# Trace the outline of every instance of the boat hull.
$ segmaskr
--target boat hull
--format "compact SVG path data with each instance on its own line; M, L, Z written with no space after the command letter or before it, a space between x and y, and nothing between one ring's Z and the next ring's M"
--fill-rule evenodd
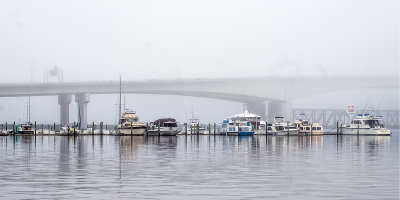
M147 128L145 127L132 127L134 128L129 127L125 127L123 128L117 128L116 133L118 135L129 135L138 136L142 136L146 134Z
M147 130L147 135L150 136L175 136L181 131L175 130L159 131L157 130L149 130L148 132Z
M253 136L254 134L254 132L245 132L242 131L238 132L227 132L227 135L234 136Z
M272 134L278 136L286 136L288 135L288 131L273 131ZM297 131L289 131L289 136L297 136L299 133L299 131L295 130Z
M386 129L370 129L352 128L342 128L341 133L344 135L391 135L391 134L390 130Z
M309 131L301 131L297 134L300 135L304 136L311 135L311 132ZM313 135L323 135L323 131L317 130L314 131L313 129L312 134Z

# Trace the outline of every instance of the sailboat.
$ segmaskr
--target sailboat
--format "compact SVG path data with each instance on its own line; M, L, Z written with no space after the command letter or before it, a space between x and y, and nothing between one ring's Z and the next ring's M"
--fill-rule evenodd
M20 125L17 130L17 133L24 134L33 134L34 132L33 128L32 130L33 125L30 120L31 114L30 101L30 97L28 97L28 100L26 108L27 108L27 121L25 123L21 124Z
M119 101L119 116L120 118L118 124L116 128L116 133L119 135L130 135L141 136L145 135L147 131L147 127L145 123L141 122L139 122L139 118L135 111L128 109L124 109L124 111L121 116L121 107L122 87L121 76L120 78L120 82Z

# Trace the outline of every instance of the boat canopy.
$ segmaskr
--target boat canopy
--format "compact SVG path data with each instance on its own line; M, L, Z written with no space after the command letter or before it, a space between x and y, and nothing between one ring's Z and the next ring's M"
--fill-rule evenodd
M176 119L170 118L163 118L159 119L155 121L154 122L155 125L162 124L168 122L176 123Z

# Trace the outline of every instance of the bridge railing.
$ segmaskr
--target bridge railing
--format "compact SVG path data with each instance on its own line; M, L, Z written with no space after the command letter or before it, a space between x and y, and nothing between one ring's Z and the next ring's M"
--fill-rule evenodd
M296 120L300 119L307 120L310 122L314 122L318 123L322 125L327 129L331 129L336 127L336 123L343 124L350 123L352 117L343 109L338 109L334 110L330 109L293 109L293 119ZM382 116L382 121L385 127L393 129L400 129L399 122L399 116L400 110L379 110L375 112L377 116Z

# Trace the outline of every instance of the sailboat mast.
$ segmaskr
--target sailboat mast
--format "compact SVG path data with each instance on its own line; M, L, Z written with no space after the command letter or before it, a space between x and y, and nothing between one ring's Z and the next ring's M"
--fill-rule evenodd
M120 86L119 90L120 88L119 93L119 119L121 116L121 102L122 92L122 88L121 75L120 76Z
M28 106L27 110L28 108L27 112L28 118L28 123L30 123L31 114L30 111L31 113L30 102L30 95L28 98Z

